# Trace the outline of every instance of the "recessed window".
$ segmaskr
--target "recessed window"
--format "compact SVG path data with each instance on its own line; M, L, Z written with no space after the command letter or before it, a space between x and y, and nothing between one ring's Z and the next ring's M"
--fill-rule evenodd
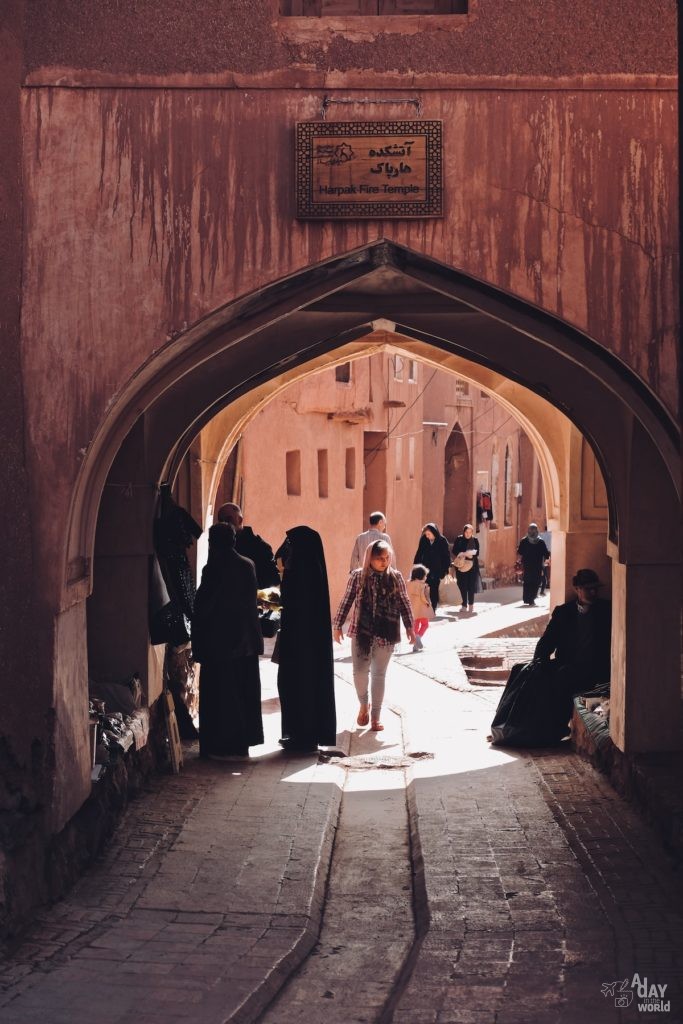
M320 498L327 498L329 493L328 466L328 449L318 450L318 494Z
M415 437L411 436L409 439L408 448L408 475L410 479L414 479L415 475L415 454L416 446Z
M395 480L400 481L402 477L403 446L403 442L402 438L397 438L395 442Z
M409 360L409 366L408 379L409 383L416 383L418 378L418 364L416 360Z
M301 495L301 454L300 450L292 450L286 452L286 487L288 495Z
M455 392L457 397L469 397L469 386L468 382L460 378L456 378L455 385Z
M402 357L396 354L393 358L393 364L394 378L396 381L403 382L403 377L404 361Z
M346 448L345 455L345 485L347 489L354 489L356 484L356 449L352 447L350 448Z
M281 0L281 14L287 16L308 16L312 17L331 16L428 15L468 13L468 0Z
M340 364L335 367L335 380L339 383L343 383L347 384L351 382L351 362L345 362L347 363Z

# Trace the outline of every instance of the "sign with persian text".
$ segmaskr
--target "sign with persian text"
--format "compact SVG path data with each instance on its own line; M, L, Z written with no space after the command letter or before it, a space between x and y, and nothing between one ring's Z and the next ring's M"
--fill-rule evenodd
M296 161L296 189L297 215L298 219L422 218L442 216L442 121L305 122L297 124Z

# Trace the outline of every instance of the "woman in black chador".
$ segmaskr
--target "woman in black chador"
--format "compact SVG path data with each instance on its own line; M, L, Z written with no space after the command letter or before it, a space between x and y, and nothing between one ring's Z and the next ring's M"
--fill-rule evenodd
M318 533L306 526L299 526L287 531L286 539L275 555L284 567L281 586L281 627L278 640L278 688L281 706L282 730L281 746L289 750L313 750L319 745L330 746L336 744L336 722L330 605L327 574L322 542Z
M451 560L449 544L446 538L441 534L437 525L431 522L422 528L419 544L413 560L414 564L423 564L428 570L427 581L433 610L436 611L439 599L439 585L442 578L447 574Z
M201 663L199 711L200 752L201 757L246 757L249 747L263 742L259 664L259 656L263 651L263 642L258 617L256 598L257 585L253 562L235 553L235 527L219 522L209 530L209 557L195 598L192 637L194 659Z

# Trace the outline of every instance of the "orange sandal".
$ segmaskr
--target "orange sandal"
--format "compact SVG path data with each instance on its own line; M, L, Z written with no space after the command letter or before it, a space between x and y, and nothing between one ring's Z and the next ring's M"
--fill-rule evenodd
M371 730L376 732L383 731L384 727L382 723L377 720L373 720L371 726Z
M367 726L369 722L369 705L365 704L361 704L357 718L357 724L360 726Z

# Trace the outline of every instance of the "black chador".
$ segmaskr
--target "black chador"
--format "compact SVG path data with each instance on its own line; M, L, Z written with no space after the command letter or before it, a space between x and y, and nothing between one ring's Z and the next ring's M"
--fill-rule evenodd
M336 717L329 589L322 541L318 533L304 525L287 531L286 539L276 555L284 564L281 592L282 605L281 626L278 643L278 689L281 703L282 729L281 745L286 749L311 750L320 745L334 745L336 741Z
M257 585L253 562L235 553L235 530L230 524L218 523L209 530L209 556L195 600L193 623L193 652L195 659L201 663L199 712L200 752L202 756L245 756L249 747L263 742L259 664L259 656L263 651L263 642L258 617L256 598Z

